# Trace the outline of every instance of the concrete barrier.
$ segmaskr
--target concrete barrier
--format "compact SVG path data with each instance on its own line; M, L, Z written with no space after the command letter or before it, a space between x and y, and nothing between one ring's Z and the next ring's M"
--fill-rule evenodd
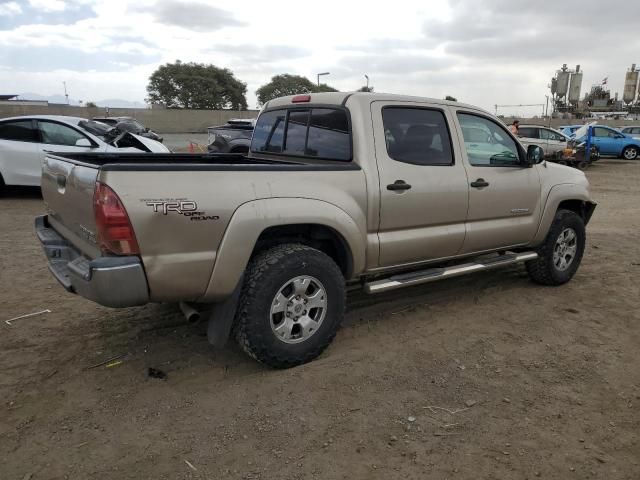
M205 133L208 126L220 125L233 118L255 118L258 114L257 110L238 111L228 110L196 110L164 109L141 109L109 108L108 116L105 108L95 108L60 105L43 106L39 105L10 105L2 104L0 108L0 118L29 115L62 115L86 118L109 116L127 116L135 118L148 127L155 131L162 133Z
M256 118L259 110L236 111L230 110L143 109L110 108L108 116L104 107L93 108L62 105L9 105L0 103L0 118L28 115L63 115L87 118L109 116L129 116L137 119L146 126L159 133L205 133L208 126L224 124L227 120L235 118ZM537 118L530 119L519 118L521 124L531 124L549 126L553 128L563 125L584 124L594 119L571 120L555 119L548 120ZM600 124L615 127L620 127L628 125L640 125L640 121L606 119L596 121ZM502 118L507 125L512 122L514 118Z

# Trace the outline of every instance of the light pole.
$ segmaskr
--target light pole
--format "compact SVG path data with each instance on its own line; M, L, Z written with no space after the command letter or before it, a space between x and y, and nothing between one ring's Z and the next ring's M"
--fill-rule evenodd
M318 73L317 76L317 85L320 86L320 76L330 75L330 72L324 72L322 73Z
M366 87L368 93L369 90L369 77L366 73L364 76L366 79Z

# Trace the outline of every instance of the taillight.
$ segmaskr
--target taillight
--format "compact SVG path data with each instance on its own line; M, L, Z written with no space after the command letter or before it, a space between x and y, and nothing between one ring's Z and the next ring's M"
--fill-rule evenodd
M311 98L311 96L309 95L297 95L292 98L292 103L301 103L310 102Z
M139 254L139 247L131 224L127 213L116 193L108 186L96 181L94 196L94 210L98 244L102 252L106 254L125 255L134 255Z

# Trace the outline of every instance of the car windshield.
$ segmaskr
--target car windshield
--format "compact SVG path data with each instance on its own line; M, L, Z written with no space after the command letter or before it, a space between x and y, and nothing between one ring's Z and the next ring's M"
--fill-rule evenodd
M138 131L143 131L147 128L145 126L135 120L126 120L123 122L125 122L131 125Z
M101 137L105 136L113 127L97 121L91 120L83 120L78 123L79 127L91 134Z

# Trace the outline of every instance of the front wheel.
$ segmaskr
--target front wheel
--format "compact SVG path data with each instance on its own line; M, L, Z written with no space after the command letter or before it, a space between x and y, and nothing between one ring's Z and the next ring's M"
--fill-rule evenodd
M573 211L567 210L558 210L544 243L538 249L538 258L525 263L529 276L534 282L544 285L560 285L569 281L575 274L580 264L584 250L586 233L583 219Z
M638 148L633 146L629 146L624 149L622 153L622 157L627 160L634 160L638 158L639 152Z
M345 284L343 275L333 260L321 251L299 244L283 244L260 253L253 258L247 270L236 316L236 338L241 347L253 358L274 368L288 368L308 362L320 355L333 339L344 315L345 299Z

